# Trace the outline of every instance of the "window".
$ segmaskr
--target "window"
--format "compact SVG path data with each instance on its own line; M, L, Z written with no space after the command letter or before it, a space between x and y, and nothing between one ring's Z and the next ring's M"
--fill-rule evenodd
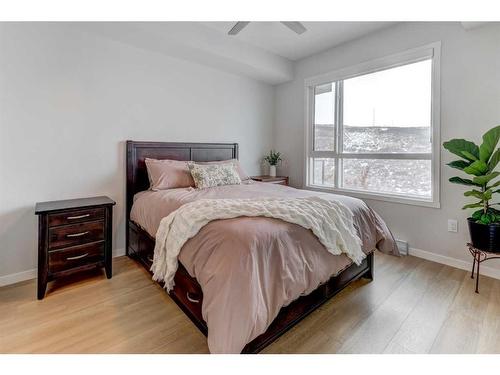
M322 76L306 80L308 121L307 132L306 185L312 188L350 192L364 197L434 206L438 206L439 136L439 83L438 76L439 43Z

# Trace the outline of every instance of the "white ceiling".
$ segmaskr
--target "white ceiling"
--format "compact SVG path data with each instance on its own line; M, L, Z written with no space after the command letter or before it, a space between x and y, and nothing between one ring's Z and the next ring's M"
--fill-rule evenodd
M291 80L293 76L292 62L276 54L235 39L227 38L221 33L198 22L77 22L69 24L76 29L108 38L144 49L161 53L168 56L208 66L220 70L250 77L271 84L277 84Z
M396 22L302 22L308 30L299 36L279 22L252 22L236 36L226 35L235 22L79 22L68 24L81 31L88 32L141 48L161 53L173 57L212 67L216 69L247 76L273 85L293 80L293 61L309 56L348 41L390 26Z
M203 24L218 31L227 38L239 40L281 56L291 60L298 60L354 39L361 37L370 33L396 24L396 22L302 22L307 29L305 33L298 35L283 25L279 22L252 22L248 25L236 36L230 36L226 34L236 22L203 22Z

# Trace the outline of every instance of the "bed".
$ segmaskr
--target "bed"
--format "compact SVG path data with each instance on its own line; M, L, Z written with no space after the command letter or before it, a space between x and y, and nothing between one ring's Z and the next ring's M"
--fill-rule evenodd
M353 198L323 194L327 198L340 200L354 212L359 234L364 244L365 259L357 266L344 255L334 256L323 251L312 234L303 228L271 218L250 218L246 217L214 221L208 224L194 237L186 243L179 256L179 267L174 277L175 286L168 294L204 335L208 335L211 352L228 352L257 353L272 342L329 299L352 282L362 277L373 279L373 252L376 247L387 253L399 255L393 238L382 219L360 201ZM268 197L279 196L303 197L317 193L281 186L250 181L236 186L228 186L198 190L190 188L155 192L148 190L149 184L145 162L145 158L181 160L190 160L199 162L220 161L238 158L238 144L210 143L180 143L127 141L126 172L126 212L127 216L126 249L127 255L137 261L149 271L152 265L155 242L154 235L161 219L183 203L204 198L251 198L261 195ZM210 265L210 259L217 259L212 250L225 238L219 234L231 232L246 235L248 243L261 236L270 241L252 247L255 253L238 263L238 239L226 248L225 258L235 260L222 271L218 264L222 263L220 254L215 267ZM298 281L296 290L284 281L282 288L286 293L271 293L267 276L259 267L271 270L273 262L289 262L297 268L304 277L303 286ZM255 327L240 327L238 319L250 312L255 319ZM278 284L289 276L291 266L285 265L275 277ZM285 259L295 253L286 253L298 243L306 244L294 259ZM252 310L255 298L268 301L261 309ZM245 270L249 267L259 273L259 280L255 281ZM238 305L234 301L235 290L240 291L242 295ZM257 287L245 288L249 283L264 286L262 291L256 291ZM314 269L313 273L301 267L302 263ZM268 255L266 262L262 261L260 253ZM212 337L207 334L209 325ZM240 242L243 250L246 243ZM286 238L279 237L281 232Z

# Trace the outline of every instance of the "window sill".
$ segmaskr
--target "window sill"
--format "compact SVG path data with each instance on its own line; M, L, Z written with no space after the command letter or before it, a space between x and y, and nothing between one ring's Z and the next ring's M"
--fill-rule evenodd
M402 196L381 194L370 192L364 192L353 190L337 188L331 188L319 186L311 185L306 185L304 189L328 193L345 195L361 199L375 200L416 206L435 208L440 208L440 201L435 201L416 198L411 198Z

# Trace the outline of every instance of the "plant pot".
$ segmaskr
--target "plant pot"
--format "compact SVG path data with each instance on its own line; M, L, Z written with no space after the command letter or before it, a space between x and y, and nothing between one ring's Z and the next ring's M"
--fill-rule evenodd
M472 218L468 218L468 223L471 240L473 246L478 249L494 253L500 253L500 224L484 224L475 222Z
M272 177L276 177L276 166L274 165L270 165L269 170L269 175Z

